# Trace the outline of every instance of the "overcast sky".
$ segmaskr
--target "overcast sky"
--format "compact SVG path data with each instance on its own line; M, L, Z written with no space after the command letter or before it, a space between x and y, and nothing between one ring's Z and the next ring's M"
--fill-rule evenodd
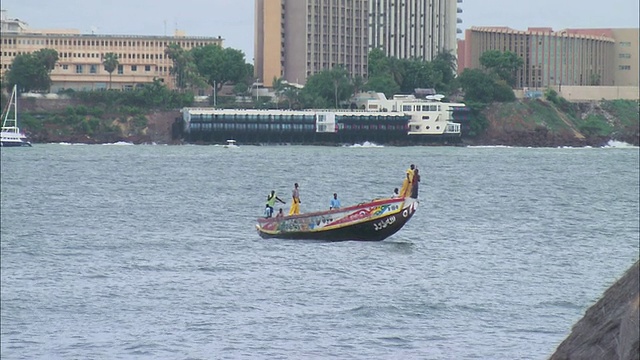
M84 33L91 33L92 29L101 34L158 35L171 34L177 28L195 36L222 36L225 40L225 46L243 50L248 62L252 62L254 33L254 0L45 0L1 0L2 10L7 10L9 18L17 18L27 22L32 29L61 28L77 29ZM459 6L464 10L459 16L464 21L460 26L463 30L472 26L506 26L523 30L529 27L551 27L555 30L566 28L626 28L639 26L639 0L608 0L604 1L584 0L464 0Z

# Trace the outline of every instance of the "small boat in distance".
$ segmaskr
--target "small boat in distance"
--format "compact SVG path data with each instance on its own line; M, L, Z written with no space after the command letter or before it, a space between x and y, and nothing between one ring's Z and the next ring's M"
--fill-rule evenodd
M418 200L410 197L398 198L377 199L373 201L335 210L324 211L276 218L259 218L256 228L262 238L271 238L330 241L382 241L400 230L414 214L418 206Z
M14 147L31 146L31 143L27 139L26 135L21 132L18 126L17 95L17 85L14 85L10 99L3 113L3 123L0 132L0 147Z
M222 147L227 148L236 148L239 146L237 145L236 144L236 140L229 139L228 141L227 139L227 144L226 144Z

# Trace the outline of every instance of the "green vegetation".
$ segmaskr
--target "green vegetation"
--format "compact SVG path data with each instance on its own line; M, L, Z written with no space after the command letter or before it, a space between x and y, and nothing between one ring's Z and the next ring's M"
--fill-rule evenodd
M481 64L489 73L494 74L511 86L515 86L516 83L515 79L517 70L521 68L524 62L523 59L516 54L508 51L502 52L495 50L491 50L483 53L479 59Z
M68 92L69 95L101 109L105 112L121 112L132 115L144 113L151 109L167 109L180 108L192 105L194 97L192 93L179 93L168 89L161 81L156 79L153 83L147 84L130 91L96 91Z
M109 89L111 89L112 79L112 74L118 66L119 62L117 54L111 52L104 54L103 64L104 68L109 74Z
M15 57L10 68L5 75L6 87L10 92L14 85L18 86L20 92L39 91L48 91L51 84L50 73L58 59L58 54L56 50L46 48L30 53L20 54Z

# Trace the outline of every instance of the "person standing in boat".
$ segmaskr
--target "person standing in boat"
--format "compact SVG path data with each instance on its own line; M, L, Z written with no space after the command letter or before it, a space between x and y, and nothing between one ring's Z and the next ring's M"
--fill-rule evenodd
M400 196L404 198L411 195L411 192L415 166L414 164L411 164L409 169L407 169L406 174L406 176L403 182L400 193Z
M418 191L420 179L419 171L417 167L416 167L414 171L414 173L411 186L411 198L417 199L418 197Z
M289 213L289 215L296 215L300 213L300 204L301 202L299 196L299 187L298 183L294 183L294 188L292 192L292 202L291 207Z
M286 204L285 202L278 197L277 196L275 190L272 190L270 194L267 197L267 202L266 206L269 210L268 216L265 216L269 218L272 217L276 200L282 203L282 204Z
M334 193L330 203L330 210L335 210L340 209L341 205L340 201L337 197L337 193Z
M279 211L277 215L276 214L276 219L282 219L284 218L284 214L282 208L279 208Z

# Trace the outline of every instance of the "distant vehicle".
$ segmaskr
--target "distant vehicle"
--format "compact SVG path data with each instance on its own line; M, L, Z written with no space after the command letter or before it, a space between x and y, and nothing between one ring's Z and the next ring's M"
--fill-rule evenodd
M229 139L228 141L227 139L227 144L226 144L222 147L227 148L236 148L239 146L237 145L236 144L236 140L233 140Z

